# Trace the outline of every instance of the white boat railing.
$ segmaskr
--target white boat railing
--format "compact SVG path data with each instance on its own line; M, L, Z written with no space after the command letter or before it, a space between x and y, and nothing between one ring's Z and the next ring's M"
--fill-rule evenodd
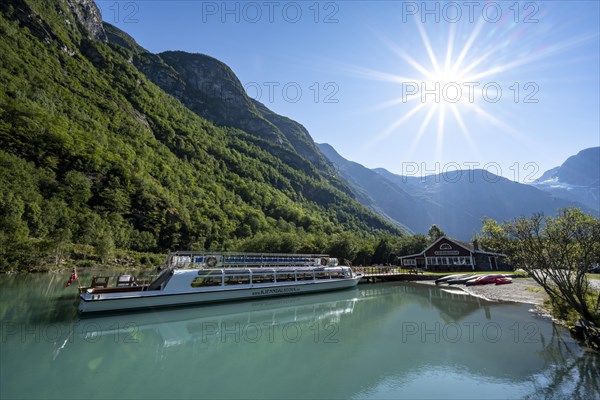
M337 259L332 258L325 254L296 254L262 253L208 252L179 251L171 253L168 257L166 263L169 268L256 268L283 267L303 267L326 266L337 266Z

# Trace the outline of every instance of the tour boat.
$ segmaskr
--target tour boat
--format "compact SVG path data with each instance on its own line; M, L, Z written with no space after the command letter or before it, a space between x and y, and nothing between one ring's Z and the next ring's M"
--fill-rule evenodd
M99 276L93 277L91 285L80 289L79 313L88 313L164 307L300 294L311 293L355 287L362 278L362 274L353 272L349 266L339 266L337 260L326 255L231 253L213 254L190 252L178 252L170 254L159 275L154 280L139 280L131 275L122 275L117 277Z

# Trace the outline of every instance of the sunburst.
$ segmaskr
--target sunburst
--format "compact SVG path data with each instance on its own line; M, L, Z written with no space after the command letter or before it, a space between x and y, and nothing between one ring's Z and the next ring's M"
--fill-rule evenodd
M495 101L489 101L490 97L499 86L498 81L506 73L587 41L591 37L582 37L568 40L533 51L526 51L533 43L522 40L523 29L513 23L483 34L486 22L482 18L476 23L461 27L461 40L457 40L457 24L448 24L447 41L442 49L434 47L423 24L415 20L424 54L424 60L417 60L389 39L382 40L403 62L403 70L413 69L413 76L406 76L366 69L353 68L353 71L369 78L401 85L401 96L379 104L376 108L397 107L405 112L374 137L374 143L381 142L399 130L401 126L414 119L423 118L408 150L412 152L426 134L435 132L436 158L441 159L448 123L452 120L473 152L478 152L464 116L471 113L514 137L522 137L519 132L486 110L487 106ZM506 93L513 81L505 79L502 88ZM520 54L513 59L508 58L507 54Z

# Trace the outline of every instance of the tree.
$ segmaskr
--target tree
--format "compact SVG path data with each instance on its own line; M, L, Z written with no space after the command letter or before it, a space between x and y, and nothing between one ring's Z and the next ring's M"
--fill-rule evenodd
M348 234L344 233L333 236L329 244L328 253L331 255L340 259L354 260L357 250L358 250L357 241L355 238Z
M415 234L417 235L407 236L400 239L395 251L398 256L404 256L419 253L425 250L430 243L427 236L420 234Z
M594 301L586 276L587 272L592 265L600 261L600 220L592 215L585 214L576 208L560 209L558 217L545 217L537 213L530 218L522 217L512 222L506 222L501 225L487 220L482 231L483 241L497 247L492 250L501 251L509 255L509 260L512 264L529 272L535 281L543 287L553 301L563 302L572 308L584 319L596 323L600 323L600 315L598 311L600 304L600 293Z
M109 230L105 230L105 231L101 233L96 246L96 251L98 256L101 260L102 263L106 263L109 259L113 257L115 249L114 241L111 233Z
M487 217L482 218L483 225L479 234L474 235L473 240L478 242L484 250L505 254L508 256L512 256L515 251L509 232L508 226L505 224L500 224L496 221Z
M65 259L67 250L67 246L72 238L72 231L68 228L61 227L52 232L51 238L51 242L52 250L54 256L55 264L58 267L63 260Z
M375 248L373 255L372 261L379 264L386 264L390 262L393 262L392 258L395 258L392 246L388 237L382 237L379 241Z
M428 232L428 236L430 240L430 242L433 242L446 235L444 231L440 229L437 225L433 224L430 228Z

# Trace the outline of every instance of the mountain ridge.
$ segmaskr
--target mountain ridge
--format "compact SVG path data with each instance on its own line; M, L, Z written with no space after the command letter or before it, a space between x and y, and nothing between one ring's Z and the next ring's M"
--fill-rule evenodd
M430 226L435 224L451 236L464 240L469 240L480 230L482 217L487 217L502 221L539 212L552 215L559 207L578 206L585 211L591 210L577 202L557 197L529 185L518 183L485 170L477 169L430 175L419 178L394 174L382 168L370 169L345 159L330 146L321 144L321 149L352 184L351 186L357 197L366 206L387 218L391 218L400 226L405 224L411 232L425 234ZM383 202L370 196L358 196L362 193L387 193L389 197ZM396 187L395 191L388 190L390 183ZM385 180L378 180L373 174L382 176Z

